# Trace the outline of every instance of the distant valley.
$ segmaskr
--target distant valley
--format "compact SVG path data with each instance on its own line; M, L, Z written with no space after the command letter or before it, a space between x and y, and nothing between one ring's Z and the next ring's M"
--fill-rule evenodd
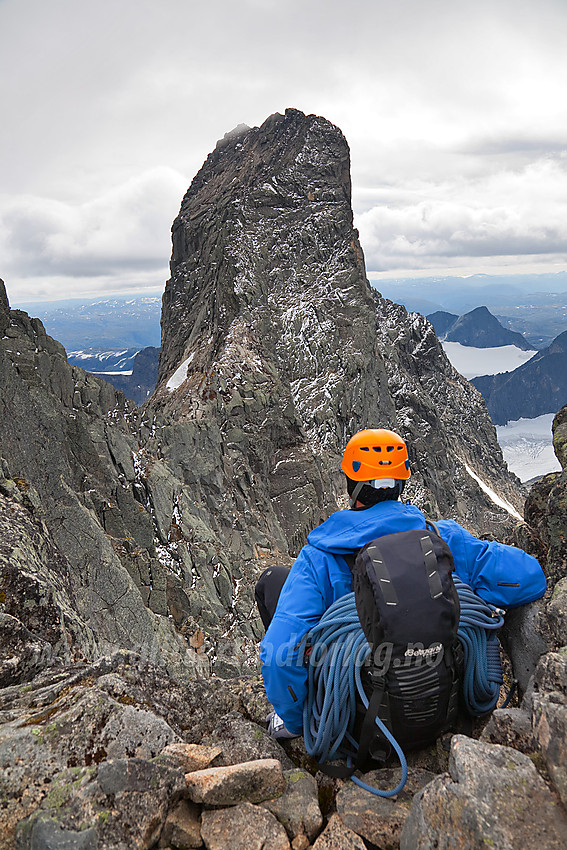
M159 348L161 340L160 318L161 312L161 295L131 295L95 299L87 301L72 300L18 304L19 308L41 319L48 333L64 345L69 362L104 378L140 406L153 392L157 379Z

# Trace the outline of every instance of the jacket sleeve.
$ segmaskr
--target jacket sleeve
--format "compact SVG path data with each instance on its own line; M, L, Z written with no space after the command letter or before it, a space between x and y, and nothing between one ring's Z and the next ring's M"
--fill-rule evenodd
M260 657L265 688L267 696L289 731L295 734L301 734L303 730L303 705L307 691L308 670L304 663L305 637L310 628L318 622L327 607L324 588L310 557L308 551L311 547L305 546L299 554L282 589L275 613L260 648Z
M502 608L514 607L530 603L541 597L545 592L547 584L545 575L538 561L521 549L497 542L480 540L452 520L445 520L437 523L441 535L451 549L455 562L455 571L459 578L468 585L484 600Z

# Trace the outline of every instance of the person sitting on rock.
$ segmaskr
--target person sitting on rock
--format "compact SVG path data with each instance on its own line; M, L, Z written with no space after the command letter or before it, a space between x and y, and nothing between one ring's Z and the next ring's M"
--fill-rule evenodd
M350 556L371 541L384 535L426 527L426 517L416 506L399 500L411 474L406 443L398 434L386 429L367 429L359 432L350 439L344 452L341 467L346 476L347 489L350 499L350 509L337 511L310 533L291 569L276 566L265 570L256 584L255 594L260 616L267 631L261 644L260 657L266 695L276 711L270 716L269 731L275 737L292 737L302 734L304 701L307 694L308 670L303 662L304 640L307 633L335 601L352 591L351 572L345 556ZM522 550L502 543L478 539L452 519L436 522L439 533L452 551L457 576L486 601L503 608L528 603L541 597L546 590L546 578L537 560ZM512 584L522 577L517 589L506 585Z

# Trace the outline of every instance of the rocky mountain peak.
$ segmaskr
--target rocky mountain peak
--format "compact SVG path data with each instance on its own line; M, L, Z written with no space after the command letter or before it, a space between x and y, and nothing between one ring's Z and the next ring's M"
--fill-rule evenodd
M152 407L179 421L213 422L222 443L209 454L227 504L235 484L222 471L241 467L255 484L245 495L251 502L248 529L256 514L261 527L275 511L270 537L295 551L311 526L336 506L345 484L339 472L340 453L349 436L361 427L384 425L399 429L413 441L414 464L413 495L430 513L457 516L475 529L507 518L486 495L486 488L500 493L518 511L523 497L517 483L506 471L493 429L479 396L449 365L430 324L375 294L367 281L363 253L352 218L349 148L340 130L324 118L289 109L266 120L262 126L228 138L210 154L188 190L173 226L172 275L164 292L159 383ZM479 490L474 470L487 486ZM274 522L282 529L274 539Z

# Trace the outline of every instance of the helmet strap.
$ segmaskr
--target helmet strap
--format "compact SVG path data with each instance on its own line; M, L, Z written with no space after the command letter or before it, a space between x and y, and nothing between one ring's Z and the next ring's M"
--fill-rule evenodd
M349 502L350 508L353 509L356 503L358 496L366 482L360 480L356 485L351 495Z

